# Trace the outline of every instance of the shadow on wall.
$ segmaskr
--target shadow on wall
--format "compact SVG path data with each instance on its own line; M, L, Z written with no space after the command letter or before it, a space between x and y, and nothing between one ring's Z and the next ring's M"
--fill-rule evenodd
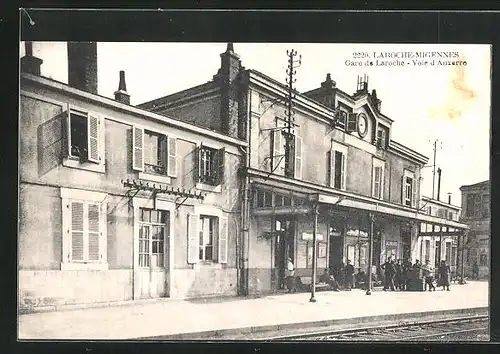
M37 130L38 146L38 176L41 177L59 165L61 161L63 151L63 147L66 143L65 134L65 117L64 113L60 113L60 114L40 125Z

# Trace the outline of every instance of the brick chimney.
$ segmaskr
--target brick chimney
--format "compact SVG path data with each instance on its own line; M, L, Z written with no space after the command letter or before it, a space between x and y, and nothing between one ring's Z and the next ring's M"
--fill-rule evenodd
M25 41L25 55L20 60L21 72L36 75L41 75L41 65L43 62L43 60L34 56L33 55L33 43L29 41Z
M119 81L118 90L114 92L115 98L116 101L129 105L130 105L130 96L127 91L126 87L125 74L125 70L124 72L123 70L119 72Z
M375 89L373 89L371 94L374 104L375 102L376 108L380 113L381 109L381 105L382 101L378 99L377 94Z
M97 94L97 42L68 42L67 46L68 58L68 84L73 87L95 94Z
M221 128L222 132L227 134L232 137L238 138L239 108L239 99L238 76L242 68L239 56L234 52L233 43L228 43L226 51L220 55L221 57L221 67L217 75L213 78L220 82L219 83L221 91Z

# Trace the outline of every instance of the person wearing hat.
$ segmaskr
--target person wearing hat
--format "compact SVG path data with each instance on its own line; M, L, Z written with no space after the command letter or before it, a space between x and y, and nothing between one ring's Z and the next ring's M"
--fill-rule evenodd
M347 260L347 263L345 267L344 266L345 280L345 286L346 290L351 291L351 290L353 286L354 268L350 260Z
M295 270L293 262L291 257L288 257L287 267L286 276L286 282L288 290L289 293L294 292L296 292L294 277Z

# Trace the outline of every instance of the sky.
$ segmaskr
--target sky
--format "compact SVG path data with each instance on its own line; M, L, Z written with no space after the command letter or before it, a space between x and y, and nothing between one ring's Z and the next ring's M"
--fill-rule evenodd
M234 50L240 57L244 68L257 70L285 84L287 64L287 50L295 49L301 57L301 65L296 70L296 89L301 92L319 87L329 72L340 90L351 94L355 92L358 75L368 75L368 90L376 89L378 98L382 100L382 113L393 119L390 138L428 157L428 165L433 165L433 142L437 140L436 167L442 168L441 191L441 200L448 201L447 193L452 193L452 204L460 205L460 186L477 183L489 179L490 114L491 86L490 78L491 54L489 45L462 44L378 44L289 43L234 43ZM131 104L135 105L210 81L220 66L220 54L225 51L227 43L155 43L147 42L121 43L99 42L98 47L98 93L113 98L118 86L119 70L125 70L127 89L131 97ZM400 66L346 66L346 60L365 62L354 58L355 53L366 53L374 63L379 53L420 52L435 52L450 51L457 52L460 60L468 61L466 66L416 66L409 60L410 65ZM43 60L41 75L67 83L67 63L66 42L33 42L33 54ZM432 193L432 167L425 167L423 177L422 194L430 197ZM20 56L24 55L24 45L20 45ZM435 191L437 195L437 177L436 173Z

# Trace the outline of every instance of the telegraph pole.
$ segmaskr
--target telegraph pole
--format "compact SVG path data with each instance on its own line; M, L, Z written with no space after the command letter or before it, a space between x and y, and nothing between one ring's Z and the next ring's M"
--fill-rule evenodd
M433 143L433 172L432 191L432 199L434 199L435 193L435 183L436 165L436 159L437 145L438 141L440 142L441 147L442 149L442 142L438 140L438 139L435 139Z
M301 55L298 56L298 59L295 59L298 54L296 50L292 49L293 50L287 50L288 62L288 66L286 71L287 75L286 82L288 85L287 95L285 101L286 126L285 141L285 169L288 175L290 176L295 167L290 165L292 160L290 154L292 152L293 136L294 119L293 117L294 113L293 108L293 100L295 97L294 89L294 84L296 81L296 70L301 64Z

